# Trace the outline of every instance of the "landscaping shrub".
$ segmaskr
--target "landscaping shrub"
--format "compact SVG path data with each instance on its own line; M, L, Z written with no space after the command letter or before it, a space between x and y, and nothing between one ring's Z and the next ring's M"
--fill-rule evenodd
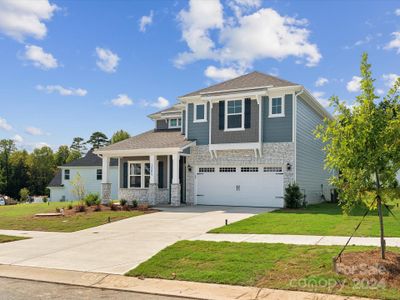
M73 207L73 205L71 201L68 205L68 209L71 210Z
M133 209L134 207L135 209L138 205L138 202L135 198L132 202Z
M76 212L86 212L86 206L84 205L80 204L76 206L75 207Z
M302 192L301 194L300 187L295 183L290 183L285 189L285 196L284 194L285 206L288 208L300 208L303 204L303 200L302 202L303 197Z
M20 201L23 202L27 202L29 199L29 190L26 188L22 188L19 192L20 197Z
M127 200L125 199L121 199L120 201L120 205L123 206L125 206L127 204Z
M45 203L49 202L48 201L48 198L47 197L43 197L42 201Z
M99 201L99 195L95 193L89 193L84 199L85 204L88 206L96 205L95 204L98 199Z

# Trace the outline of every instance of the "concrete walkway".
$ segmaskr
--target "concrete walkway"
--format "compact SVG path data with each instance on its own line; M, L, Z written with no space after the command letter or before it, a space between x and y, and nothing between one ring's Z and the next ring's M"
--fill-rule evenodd
M54 233L6 230L0 230L0 234L4 234L31 237L30 239L0 244L0 264L52 268L68 270L100 272L116 274L123 274L151 257L164 248L180 240L190 239L205 233L210 229L225 225L225 218L231 223L254 215L269 209L252 208L226 207L189 206L176 208L168 207L159 212L126 219L108 224L72 233Z
M287 300L291 299L302 300L356 300L361 298L303 292L278 290L263 288L225 285L156 279L140 279L132 277L127 277L119 275L109 275L101 273L93 273L40 268L0 265L0 277L32 280L37 281L65 284L88 287L150 294L155 295L163 295L195 299L230 300L234 299L247 300Z
M207 233L192 238L189 240L218 241L238 242L261 243L277 243L303 245L345 245L349 237L341 236L321 236L299 235L288 235L266 234L211 234ZM367 238L363 237L353 237L348 245L369 246L380 246L380 238L371 237ZM400 247L400 238L385 238L387 247Z

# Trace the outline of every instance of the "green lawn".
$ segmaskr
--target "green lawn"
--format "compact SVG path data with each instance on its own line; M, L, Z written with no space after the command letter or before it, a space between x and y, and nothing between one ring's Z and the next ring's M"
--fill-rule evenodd
M67 208L68 204L67 202L58 203L52 202L49 204L45 203L35 204L22 204L6 206L0 206L0 229L21 230L46 231L61 232L72 232L108 223L108 218L110 217L111 221L115 221L144 214L143 212L135 211L104 211L89 213L90 214L80 213L74 216L62 217L34 217L35 213L55 212L55 209L64 207Z
M195 241L182 241L166 248L125 275L130 276L139 276L190 281L253 286L281 289L285 289L359 296L386 299L398 299L400 290L388 287L361 287L348 278L337 274L332 271L332 257L338 254L340 247L336 246L307 246L276 244L218 242ZM371 248L365 247L349 247L347 251L359 251ZM399 248L391 251L400 251Z
M3 243L16 241L20 240L27 239L26 237L19 237L15 236L3 235L0 234L0 244Z
M327 203L323 203L315 205L310 205L304 209L298 209L294 210L284 209L268 213L262 213L252 217L218 228L211 230L212 233L236 233L269 234L287 234L310 235L323 235L346 236L350 235L361 219L365 209L358 208L354 210L351 215L343 215L341 208L337 204ZM379 222L376 211L372 211L366 218L356 233L356 236L379 236ZM386 212L384 217L385 235L389 237L400 237L400 222ZM400 208L395 205L391 209L400 221Z

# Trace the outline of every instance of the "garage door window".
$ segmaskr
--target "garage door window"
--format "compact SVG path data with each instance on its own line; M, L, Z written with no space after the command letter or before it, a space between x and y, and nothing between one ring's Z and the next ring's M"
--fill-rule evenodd
M215 172L215 168L207 167L200 167L199 170L200 173L211 173Z
M282 167L264 167L264 172L282 172Z
M234 167L221 167L220 169L219 167L219 172L223 172L221 173L228 172L236 172L236 168Z
M243 173L250 172L256 172L260 171L258 169L258 167L241 167L241 172L245 172Z

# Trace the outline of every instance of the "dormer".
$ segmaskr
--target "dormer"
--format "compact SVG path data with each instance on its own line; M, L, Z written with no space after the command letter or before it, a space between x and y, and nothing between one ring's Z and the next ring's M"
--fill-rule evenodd
M152 114L148 116L150 118L155 121L155 131L164 131L169 130L180 131L184 132L184 105L178 103L173 106L158 112Z

